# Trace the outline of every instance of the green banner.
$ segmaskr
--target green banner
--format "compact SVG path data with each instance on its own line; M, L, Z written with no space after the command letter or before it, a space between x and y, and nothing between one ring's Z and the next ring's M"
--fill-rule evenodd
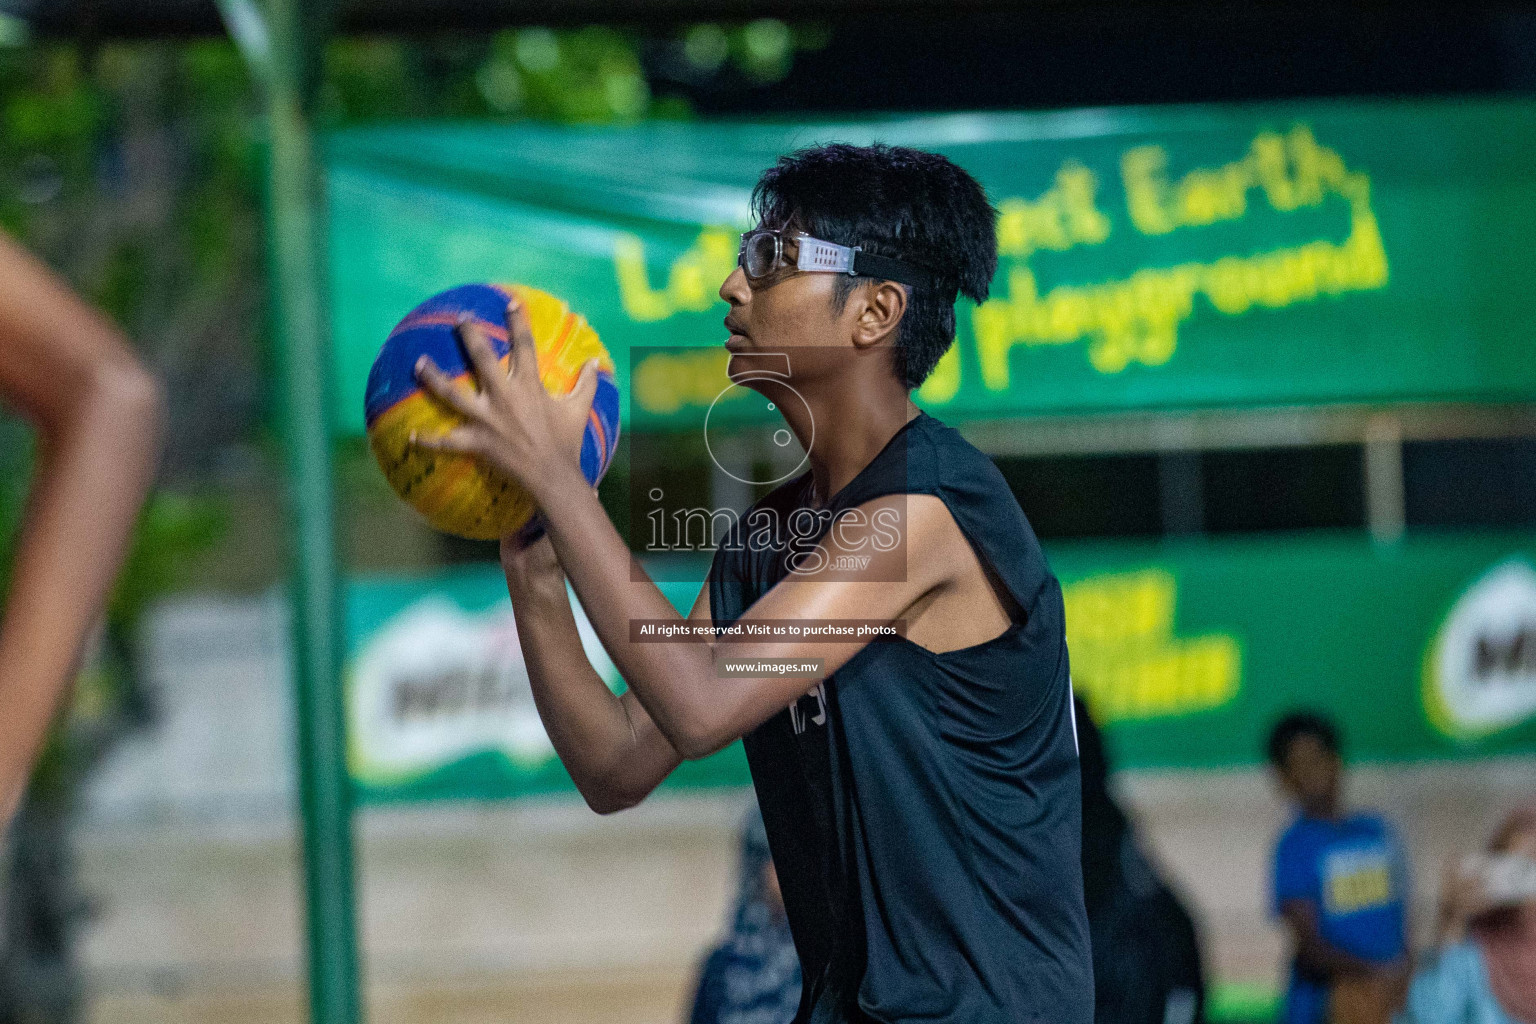
M667 123L612 130L519 125L402 126L350 130L329 137L327 152L339 423L360 432L363 383L374 355L395 321L436 290L471 280L519 281L560 294L588 317L614 352L635 423L695 424L725 383L720 283L732 267L752 182L780 153L817 141L883 141L944 151L981 179L998 209L1000 265L989 302L960 310L958 344L920 393L922 404L946 419L1180 408L1403 401L1527 401L1536 396L1536 305L1526 268L1536 217L1536 101L1334 102L954 115L848 123ZM630 362L630 350L698 345L698 358L662 352Z
M1395 761L1536 752L1536 540L1528 536L1448 536L1411 539L1382 549L1351 535L1332 538L1223 540L1170 545L1051 548L1052 563L1063 582L1074 684L1111 732L1121 764L1136 767L1222 766L1259 762L1268 727L1288 710L1308 705L1338 716L1353 759Z
M573 790L573 786L553 750L535 708L502 573L495 564L471 566L420 579L365 579L352 582L347 597L348 656L345 674L349 771L360 797L367 801L516 797ZM682 764L666 785L690 787L745 784L750 780L739 743L708 759ZM572 603L588 659L611 689L622 690L622 681L572 594ZM661 583L664 594L685 615L696 598L700 584Z
M1536 752L1536 537L1488 535L1416 538L1382 549L1354 535L1194 542L1175 545L1067 544L1050 546L1050 560L1063 582L1074 685L1104 724L1123 768L1251 765L1261 760L1265 731L1283 712L1306 705L1337 715L1354 759L1396 761ZM357 580L348 591L350 772L365 800L517 796L571 789L536 715L501 574L496 566L476 566L421 580ZM709 759L683 764L668 786L740 785L749 779L739 744ZM623 685L576 604L588 657L613 689ZM700 583L664 583L663 590L681 612L691 606Z

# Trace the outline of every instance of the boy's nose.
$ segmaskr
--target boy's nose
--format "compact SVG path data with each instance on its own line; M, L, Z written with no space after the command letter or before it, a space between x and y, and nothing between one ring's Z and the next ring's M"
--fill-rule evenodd
M750 300L751 292L745 274L741 268L737 265L726 278L719 289L719 296L725 301L734 306L744 304Z

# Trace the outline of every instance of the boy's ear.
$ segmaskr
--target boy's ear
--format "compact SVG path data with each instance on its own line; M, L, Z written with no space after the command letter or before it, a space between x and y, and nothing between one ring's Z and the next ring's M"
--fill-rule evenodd
M889 281L875 281L862 284L849 296L855 312L852 340L856 348L862 349L872 347L892 339L908 306L908 289L903 285Z

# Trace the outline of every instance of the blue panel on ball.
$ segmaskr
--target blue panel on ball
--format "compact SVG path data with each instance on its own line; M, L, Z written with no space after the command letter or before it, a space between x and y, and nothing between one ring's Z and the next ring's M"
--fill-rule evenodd
M606 445L603 462L604 472L616 451L620 430L620 392L615 378L607 372L601 372L597 389L594 398L593 406L604 426Z
M393 330L371 369L365 391L365 422L369 427L385 411L416 390L415 365L421 355L426 354L450 377L467 372L466 358L455 327L466 312L480 321L499 357L508 350L505 334L505 312L509 293L499 287L477 284L457 287L431 297L407 314Z
M413 318L440 315L448 315L456 318L461 313L469 313L490 324L504 328L506 317L506 309L511 296L511 291L495 285L479 283L454 287L430 297L415 308L401 322L402 327Z
M593 400L593 409L601 426L601 436L590 420L583 439L580 461L583 474L588 481L594 485L600 481L613 457L617 442L619 430L618 414L619 408L619 395L616 383L612 375L605 371L599 373L597 386Z

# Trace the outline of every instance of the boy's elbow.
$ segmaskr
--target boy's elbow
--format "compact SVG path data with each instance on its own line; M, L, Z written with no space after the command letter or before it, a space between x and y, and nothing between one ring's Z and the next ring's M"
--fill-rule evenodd
M117 385L120 400L136 419L145 424L147 433L158 443L164 432L168 415L168 404L165 390L158 377L143 367L135 365L125 371Z
M614 814L634 806L640 802L640 798L632 798L609 792L595 792L583 791L582 795L588 807L598 815L605 816Z
M167 417L167 402L164 389L158 378L135 360L124 358L103 365L95 378L94 390L97 401L111 419L121 427L127 425L146 447L158 450L164 433Z
M605 778L586 782L578 787L585 802L590 809L600 815L611 815L638 805L654 790L656 784L647 784L630 780Z
M679 730L678 735L670 738L679 755L685 760L699 760L712 755L730 743L733 738L720 729L701 724Z

